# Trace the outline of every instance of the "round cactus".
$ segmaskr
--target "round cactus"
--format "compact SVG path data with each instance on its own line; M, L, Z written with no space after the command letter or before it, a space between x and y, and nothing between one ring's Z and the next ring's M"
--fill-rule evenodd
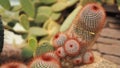
M59 62L60 61L58 61L54 58L48 55L44 54L44 55L37 57L34 59L32 59L34 60L30 63L29 68L61 68L61 66Z
M54 51L54 47L48 42L44 42L42 43L38 46L36 48L35 52L35 56L39 56L48 52L50 52Z
M84 54L83 59L83 63L87 64L91 64L90 63L94 62L94 57L92 51L88 51Z
M59 61L59 57L57 56L55 52L49 52L44 55L49 56L50 56Z
M82 63L82 57L80 55L72 59L74 65L78 65Z
M62 58L66 56L66 54L63 47L59 47L56 51L56 54L60 57Z
M62 33L58 33L54 36L53 40L53 44L56 48L64 45L64 43L67 39L68 38L66 34Z
M24 64L20 62L9 62L7 63L6 63L1 66L0 67L1 68L26 68L28 67Z
M76 39L70 39L66 41L64 45L64 48L67 55L71 56L75 56L79 54L81 47L79 43Z

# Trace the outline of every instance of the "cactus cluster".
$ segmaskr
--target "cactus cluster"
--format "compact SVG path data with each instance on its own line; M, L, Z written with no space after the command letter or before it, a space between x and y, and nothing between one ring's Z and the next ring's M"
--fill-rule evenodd
M9 0L6 0L6 3L5 2L4 0L1 0L0 4L5 8L12 11L13 12L15 12L15 16L7 15L12 17L10 18L12 19L2 19L9 23L5 24L7 25L4 25L6 29L10 30L23 36L25 40L25 47L22 48L22 53L21 53L23 58L29 58L34 57L33 59L28 66L28 68L62 68L64 61L67 62L68 62L72 65L69 66L75 65L86 64L92 63L94 61L94 57L91 51L90 52L90 48L93 44L96 39L97 39L98 35L105 23L105 15L104 11L102 7L95 3L93 3L86 5L80 10L81 7L80 6L75 10L74 14L69 17L70 20L66 20L67 24L65 22L65 26L64 23L63 24L63 28L62 26L60 31L60 24L58 24L58 20L60 22L62 19L62 23L63 22L64 10L74 5L78 2L80 1L81 2L88 1L86 0L20 0L19 3L19 8L18 8L15 6L10 7L12 6L9 3ZM19 24L19 28L21 25L21 29L19 30L14 29L14 28L16 25L16 23ZM19 64L14 63L19 67ZM90 2L96 0L89 0ZM10 66L15 66L12 64L10 64ZM2 67L5 68L11 68L9 67ZM9 65L5 65L5 66L9 66ZM24 68L26 67L22 67L20 68ZM4 4L8 3L7 5ZM41 42L44 41L46 42ZM39 41L39 45L38 43Z
M59 36L60 35L68 35L63 37L68 37L64 40L62 40L62 42L64 42L61 46L56 49L56 54L64 59L65 58L72 57L69 59L73 61L70 61L75 65L79 65L83 63L86 64L92 63L94 61L94 57L92 51L91 53L90 47L94 45L93 44L97 38L98 36L98 35L103 27L105 23L105 13L102 7L99 5L95 3L91 3L86 5L80 10L80 11L77 15L75 19L72 23L71 26L68 31L67 31L63 33L59 33L55 35L55 39L53 39L53 45L55 45L54 42L55 44L55 40L57 44L58 44L57 42L61 43L61 41L56 41L56 40L60 40L62 39L60 38L64 36ZM56 37L57 35L57 39Z

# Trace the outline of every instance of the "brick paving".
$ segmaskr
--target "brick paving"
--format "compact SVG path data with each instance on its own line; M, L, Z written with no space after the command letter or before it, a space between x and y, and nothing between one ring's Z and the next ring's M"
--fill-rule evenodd
M92 50L100 53L100 56L108 60L113 62L118 65L118 68L120 68L120 28L118 30L118 28L112 28L114 27L113 26L115 27L115 26L113 23L112 25L114 25L112 26L110 25L112 24L108 22L106 25L107 25L102 31L99 38L98 38L96 42L92 48ZM118 27L119 26L120 27L120 25L119 23L117 26L116 24L116 27Z

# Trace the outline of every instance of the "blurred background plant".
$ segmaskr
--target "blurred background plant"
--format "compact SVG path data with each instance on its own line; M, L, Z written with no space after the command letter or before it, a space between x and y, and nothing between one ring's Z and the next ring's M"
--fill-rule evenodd
M6 31L7 30L13 32L14 34L22 36L21 38L24 40L24 43L21 43L21 46L15 46L21 48L22 48L22 56L25 58L29 58L36 55L43 54L40 52L44 52L44 53L51 50L54 50L54 48L52 48L51 40L53 36L54 35L58 32L60 31L62 32L66 31L81 8L83 6L88 3L92 2L96 2L104 6L106 12L109 13L117 14L116 18L117 17L119 17L118 13L120 13L119 11L120 9L120 0L0 0L0 14L2 17L3 25ZM16 39L14 39L13 44L16 45L17 45L17 43L15 44L16 41L21 41ZM109 9L107 8L112 6L117 8L110 8ZM48 49L42 49L42 47ZM114 9L116 10L113 11L113 9ZM10 34L9 37L11 36ZM40 50L42 51L37 51ZM110 10L112 9L112 11Z

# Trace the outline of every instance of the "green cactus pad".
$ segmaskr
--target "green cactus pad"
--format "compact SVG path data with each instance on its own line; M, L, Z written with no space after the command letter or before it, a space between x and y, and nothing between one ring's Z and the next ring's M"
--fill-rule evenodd
M47 26L46 25L48 32L49 30L49 35L53 35L57 33L58 31L59 33L60 25L58 23L51 19L47 20L47 22L49 22ZM53 26L54 26L54 27L53 28Z
M35 14L35 9L31 1L32 0L20 0L21 5L23 10L25 10L23 11L27 13L25 14L27 14L31 17L33 18Z
M68 8L69 7L73 5L79 1L77 0L68 0L67 3Z
M79 11L82 7L80 6L78 6L67 18L63 23L60 29L60 32L65 32L67 29L68 31L68 29L71 25L74 19L78 13Z
M35 56L38 56L51 51L54 51L54 47L48 42L44 42L42 43L38 46L37 47L35 52Z
M58 20L60 18L61 14L62 13L53 13L50 18L54 20Z
M52 4L56 2L58 0L40 0L40 3L45 4Z
M40 8L39 6L37 13L40 14L45 14L49 16L52 14L52 10L51 7L47 6L41 6Z
M59 12L67 8L67 7L66 3L62 2L57 2L59 3L56 3L53 5L52 6L53 11L55 12Z
M39 23L44 23L49 17L49 15L45 14L37 14L37 16L35 20L36 23L41 24Z
M22 9L22 6L20 5L16 5L18 6L15 6L10 10L15 12L18 11Z
M20 16L20 23L27 31L29 28L29 23L27 15L23 14L21 15Z
M28 44L34 51L36 49L37 43L37 39L34 37L30 37L28 40Z
M80 0L80 5L85 6L86 4L96 2L96 0Z
M34 36L43 36L48 35L48 33L45 29L38 27L31 27L29 30L29 34L33 35Z
M9 0L0 0L0 5L4 8L8 10L10 10L11 7L10 2Z
M22 47L22 53L21 53L23 58L29 58L33 56L33 51L31 47L27 46L26 45L23 49Z

